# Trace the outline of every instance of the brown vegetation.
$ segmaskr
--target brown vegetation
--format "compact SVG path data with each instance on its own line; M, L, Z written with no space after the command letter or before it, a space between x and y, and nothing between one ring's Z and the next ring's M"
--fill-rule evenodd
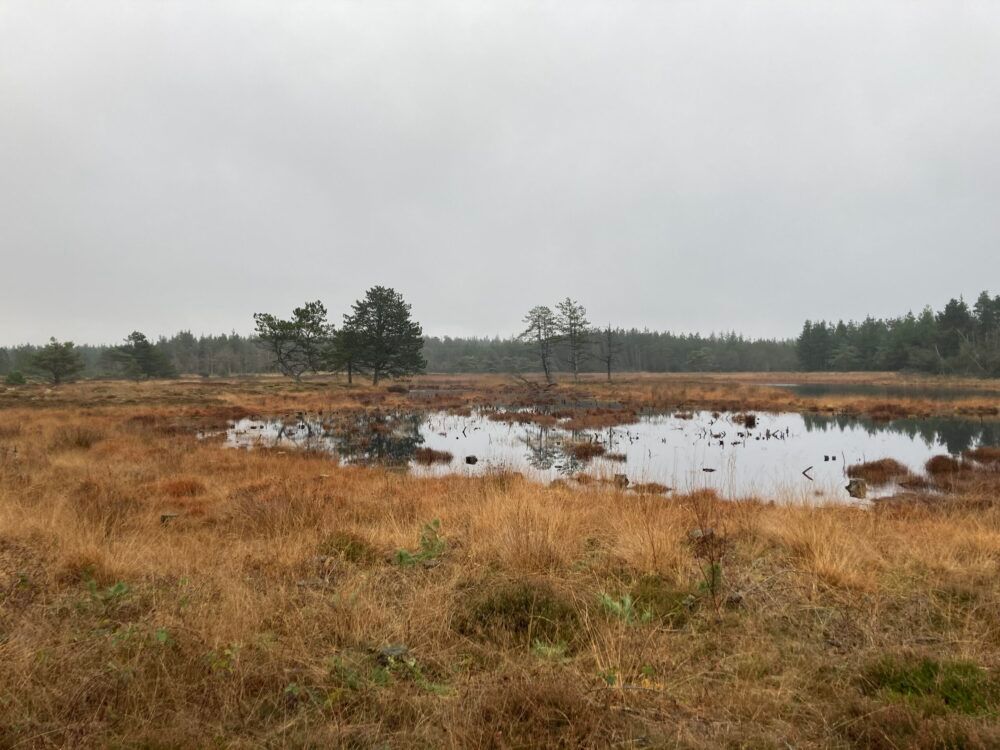
M426 465L430 465L434 463L449 463L453 460L454 456L451 452L432 449L427 447L420 447L415 450L413 458L418 463Z
M932 457L926 462L925 467L926 471L931 475L937 477L956 474L962 469L962 463L957 459L948 455L938 455Z
M627 492L601 481L544 487L509 472L421 479L387 469L344 466L293 451L232 451L195 435L245 415L398 406L415 397L417 379L407 394L316 383L289 384L264 379L241 383L86 383L0 400L0 747L374 746L395 747L996 747L1000 654L1000 473L971 455L943 493L860 509L721 501L711 493L664 496L648 484ZM446 408L468 407L475 393L498 394L502 380L429 379ZM635 378L618 399L670 400L678 395L676 383ZM725 396L713 381L701 395Z
M993 465L1000 465L1000 447L982 446L969 450L963 454L966 458L982 464Z
M910 472L905 465L891 458L878 460L849 466L847 470L847 476L861 478L874 485L881 485L896 480L909 478Z
M576 442L566 446L567 452L577 459L583 461L588 461L605 453L607 449L602 445L595 442Z

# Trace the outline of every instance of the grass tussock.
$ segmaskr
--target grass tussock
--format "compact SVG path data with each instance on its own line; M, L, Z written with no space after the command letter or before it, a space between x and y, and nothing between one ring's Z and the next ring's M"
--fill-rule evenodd
M567 446L567 452L575 458L582 461L588 461L598 456L603 456L606 452L605 446L595 442L576 442Z
M903 464L896 460L889 458L852 465L847 468L847 476L861 478L874 485L883 485L890 482L908 478L910 474L909 469Z
M981 464L995 466L1000 464L1000 447L982 446L969 450L963 453L963 457Z
M556 591L551 584L543 580L508 580L496 582L476 582L470 586L465 605L455 617L455 629L462 634L506 646L517 645L525 647L537 642L544 644L572 643L578 633L579 618L572 600Z
M957 474L962 470L962 463L957 459L951 456L945 455L932 456L926 463L925 468L930 475L937 477L944 477Z
M431 465L435 463L449 463L454 459L454 455L450 452L437 450L426 447L420 447L415 450L413 456L413 460L420 464L427 465Z
M196 497L203 494L206 490L205 484L201 480L194 478L185 478L181 477L165 481L160 484L161 491L167 496L175 498L187 498Z
M105 438L104 434L99 430L83 425L72 425L58 428L54 433L49 446L53 451L70 450L88 450Z
M284 384L280 381L70 384L50 393L31 386L1 395L0 425L24 425L1 440L17 456L0 462L0 747L261 747L763 747L988 748L1000 746L998 731L1000 477L989 453L972 452L933 480L940 493L914 493L868 508L790 504L781 497L728 503L711 491L669 493L666 487L635 485L626 492L598 478L547 487L499 467L483 475L421 478L387 468L346 466L289 451L228 451L196 434L231 417L325 409L348 415L402 407L432 383L435 409L496 403L580 413L574 403L608 403L692 410L730 403L745 415L796 397L747 382L630 376L608 386L594 380L532 392L507 378L416 378L407 393L329 383Z

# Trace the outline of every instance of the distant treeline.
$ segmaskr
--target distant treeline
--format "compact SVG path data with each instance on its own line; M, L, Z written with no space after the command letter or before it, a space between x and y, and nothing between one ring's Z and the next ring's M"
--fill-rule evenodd
M633 329L613 331L620 346L614 365L616 371L678 372L693 371L785 371L798 369L794 341L750 340L734 334L719 336L681 335ZM168 338L162 337L153 344L179 374L209 376L234 376L277 372L273 355L258 344L257 338L233 333L228 335L196 336L186 330ZM423 353L427 360L427 371L445 373L483 373L534 372L539 369L537 357L528 344L515 338L473 338L425 337ZM111 346L76 345L85 365L81 377L117 377L121 374L108 357ZM32 359L40 347L32 344L0 349L0 377L15 371L33 374ZM600 344L588 345L595 356L583 358L581 372L602 372L605 366L596 357Z
M897 371L906 370L937 374L957 374L979 376L1000 376L1000 295L992 297L984 290L971 308L963 299L951 299L938 313L928 306L918 315L910 313L900 317L885 319L867 318L860 322L806 321L796 343L801 369L813 371Z
M162 337L152 346L171 366L173 373L213 376L229 376L275 372L273 355L259 346L255 338L238 334L197 336L188 331L183 331L169 338ZM111 346L77 345L76 349L82 357L84 368L79 374L83 377L121 377L121 371L110 354L115 348ZM41 347L32 344L0 349L0 376L13 372L34 373L33 359ZM168 369L163 375L171 374Z
M613 368L617 371L676 372L711 371L731 372L740 371L785 371L799 369L794 341L752 340L734 333L705 336L632 329L612 329L612 339L616 347ZM517 338L475 338L427 337L423 347L429 371L448 373L481 373L534 372L539 370L538 356L529 343ZM585 343L580 372L601 372L605 370L603 332L597 332ZM564 367L568 358L562 344L557 342L555 346L555 360Z
M732 333L708 336L621 328L590 329L582 306L560 303L585 324L574 337L560 334L559 323L567 314L553 316L551 329L544 343L552 348L546 354L556 371L606 372L610 358L613 371L681 372L788 371L903 371L1000 377L1000 297L983 292L971 307L963 299L952 299L937 313L929 306L917 315L844 322L806 321L797 340L754 340ZM187 330L148 344L148 351L136 346L133 333L123 346L75 346L83 365L79 377L168 377L176 374L225 377L278 372L274 354L255 337L233 334L195 336ZM537 326L519 335L503 338L424 337L422 353L429 373L524 373L541 371L537 331L547 331L544 315L549 308L535 308L525 321ZM41 345L0 348L0 378L15 373L40 375L37 365Z

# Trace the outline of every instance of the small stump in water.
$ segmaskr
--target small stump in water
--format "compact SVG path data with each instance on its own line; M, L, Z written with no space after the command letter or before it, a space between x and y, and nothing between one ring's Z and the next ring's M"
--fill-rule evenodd
M846 488L847 492L852 498L859 499L866 499L868 487L867 481L861 478L851 478Z
M465 457L465 463L469 465L473 465L478 463L478 458L474 455L470 455Z

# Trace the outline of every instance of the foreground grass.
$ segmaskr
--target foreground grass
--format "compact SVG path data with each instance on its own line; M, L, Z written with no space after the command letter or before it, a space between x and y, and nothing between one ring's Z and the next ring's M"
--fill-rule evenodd
M418 480L389 470L335 467L329 460L295 453L226 451L193 435L251 410L286 409L311 398L313 408L361 408L406 396L320 385L289 388L87 384L0 408L0 747L92 746L511 747L994 747L1000 745L1000 590L1000 481L988 463L957 473L951 494L858 509L792 507L755 501L728 504L707 493L666 499L597 485L544 487L510 474Z

